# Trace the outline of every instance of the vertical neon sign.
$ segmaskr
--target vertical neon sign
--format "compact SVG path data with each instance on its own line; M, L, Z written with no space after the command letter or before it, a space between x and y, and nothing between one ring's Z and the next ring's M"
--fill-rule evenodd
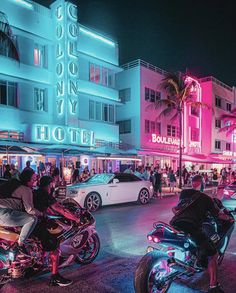
M202 131L202 127L201 123L202 121L202 109L200 106L199 111L199 118L197 119L197 123L196 128L200 129L199 130L199 138L198 142L192 142L191 139L191 135L190 130L188 126L188 123L186 123L187 119L187 114L189 109L189 115L191 112L191 106L188 110L188 107L185 103L184 117L185 121L184 130L184 144L186 147L186 152L189 146L190 147L194 147L199 149L199 152L201 152ZM202 101L202 96L200 83L195 79L192 79L194 78L188 76L185 80L185 82L190 82L194 81L195 83L194 89L193 87L191 91L191 92L195 94L197 103Z
M62 117L63 119L61 122L66 125L69 125L71 120L71 116L75 116L78 112L78 75L79 71L78 66L77 43L78 30L77 19L77 7L71 3L63 0L60 1L56 1L54 7L55 14L56 42L55 41L56 48L55 52L56 66L56 111L57 117Z

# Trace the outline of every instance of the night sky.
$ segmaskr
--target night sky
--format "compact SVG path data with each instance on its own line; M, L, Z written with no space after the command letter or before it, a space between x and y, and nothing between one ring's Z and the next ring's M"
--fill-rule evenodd
M120 61L120 65L138 59L142 59L165 70L172 71L179 71L187 72L197 77L202 77L211 75L231 86L236 86L236 1L226 0L160 0L77 0L71 0L77 5L79 10L78 14L79 22L98 31L110 37L119 43ZM54 0L36 0L35 2L49 6Z

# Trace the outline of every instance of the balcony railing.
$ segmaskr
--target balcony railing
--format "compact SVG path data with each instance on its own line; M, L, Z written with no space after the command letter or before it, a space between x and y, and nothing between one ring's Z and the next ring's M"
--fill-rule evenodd
M155 72L159 73L163 75L167 74L168 72L153 65L147 62L140 59L138 59L133 61L132 61L121 66L124 70L128 70L134 68L138 66L141 66L151 70Z
M220 81L214 77L213 76L210 76L206 77L198 79L198 80L201 84L203 82L211 81L219 85L232 92L233 90L233 88Z

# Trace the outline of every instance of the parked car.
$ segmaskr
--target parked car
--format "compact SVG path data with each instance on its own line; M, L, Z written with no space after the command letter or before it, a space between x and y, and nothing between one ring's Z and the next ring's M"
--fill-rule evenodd
M151 182L143 180L132 174L124 173L104 173L100 174L96 174L85 181L81 183L67 186L66 197L72 197L82 206L92 211L96 211L100 207L105 205L123 203L127 202L136 201L143 205L148 203L153 193L153 188Z
M234 182L228 185L223 189L222 200L223 205L227 208L232 209L236 208L236 181L234 181Z

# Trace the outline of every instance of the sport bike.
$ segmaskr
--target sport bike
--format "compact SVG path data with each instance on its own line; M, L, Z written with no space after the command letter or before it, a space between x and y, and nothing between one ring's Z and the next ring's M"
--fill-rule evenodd
M79 204L72 199L62 201L63 206L68 209L80 218L81 225L79 225L73 221L66 219L66 218L55 213L47 215L47 228L50 233L53 234L60 243L59 268L67 266L75 261L80 264L90 264L97 256L100 249L100 240L95 228L95 220L91 213L87 210L82 208ZM25 255L20 254L15 247L19 236L20 228L18 227L6 227L0 226L0 286L6 283L10 280L26 276L30 274L49 270L51 265L50 261L49 254L44 252L39 239L32 235L27 241L25 246L28 253Z
M195 274L206 270L206 268L202 267L199 261L198 252L198 248L196 244L189 234L186 234L163 222L155 222L153 225L154 229L147 235L148 240L154 244L147 248L147 254L142 258L138 264L135 272L134 281L135 293L162 293L167 292L172 282L173 281L182 277L185 279L191 277ZM223 212L230 216L230 221L215 220L211 215L207 215L202 227L204 233L212 240L216 247L218 252L218 264L221 264L224 254L229 242L231 234L234 228L234 219L233 214L236 210L230 211L224 208L219 200L215 199L215 203L221 208Z

